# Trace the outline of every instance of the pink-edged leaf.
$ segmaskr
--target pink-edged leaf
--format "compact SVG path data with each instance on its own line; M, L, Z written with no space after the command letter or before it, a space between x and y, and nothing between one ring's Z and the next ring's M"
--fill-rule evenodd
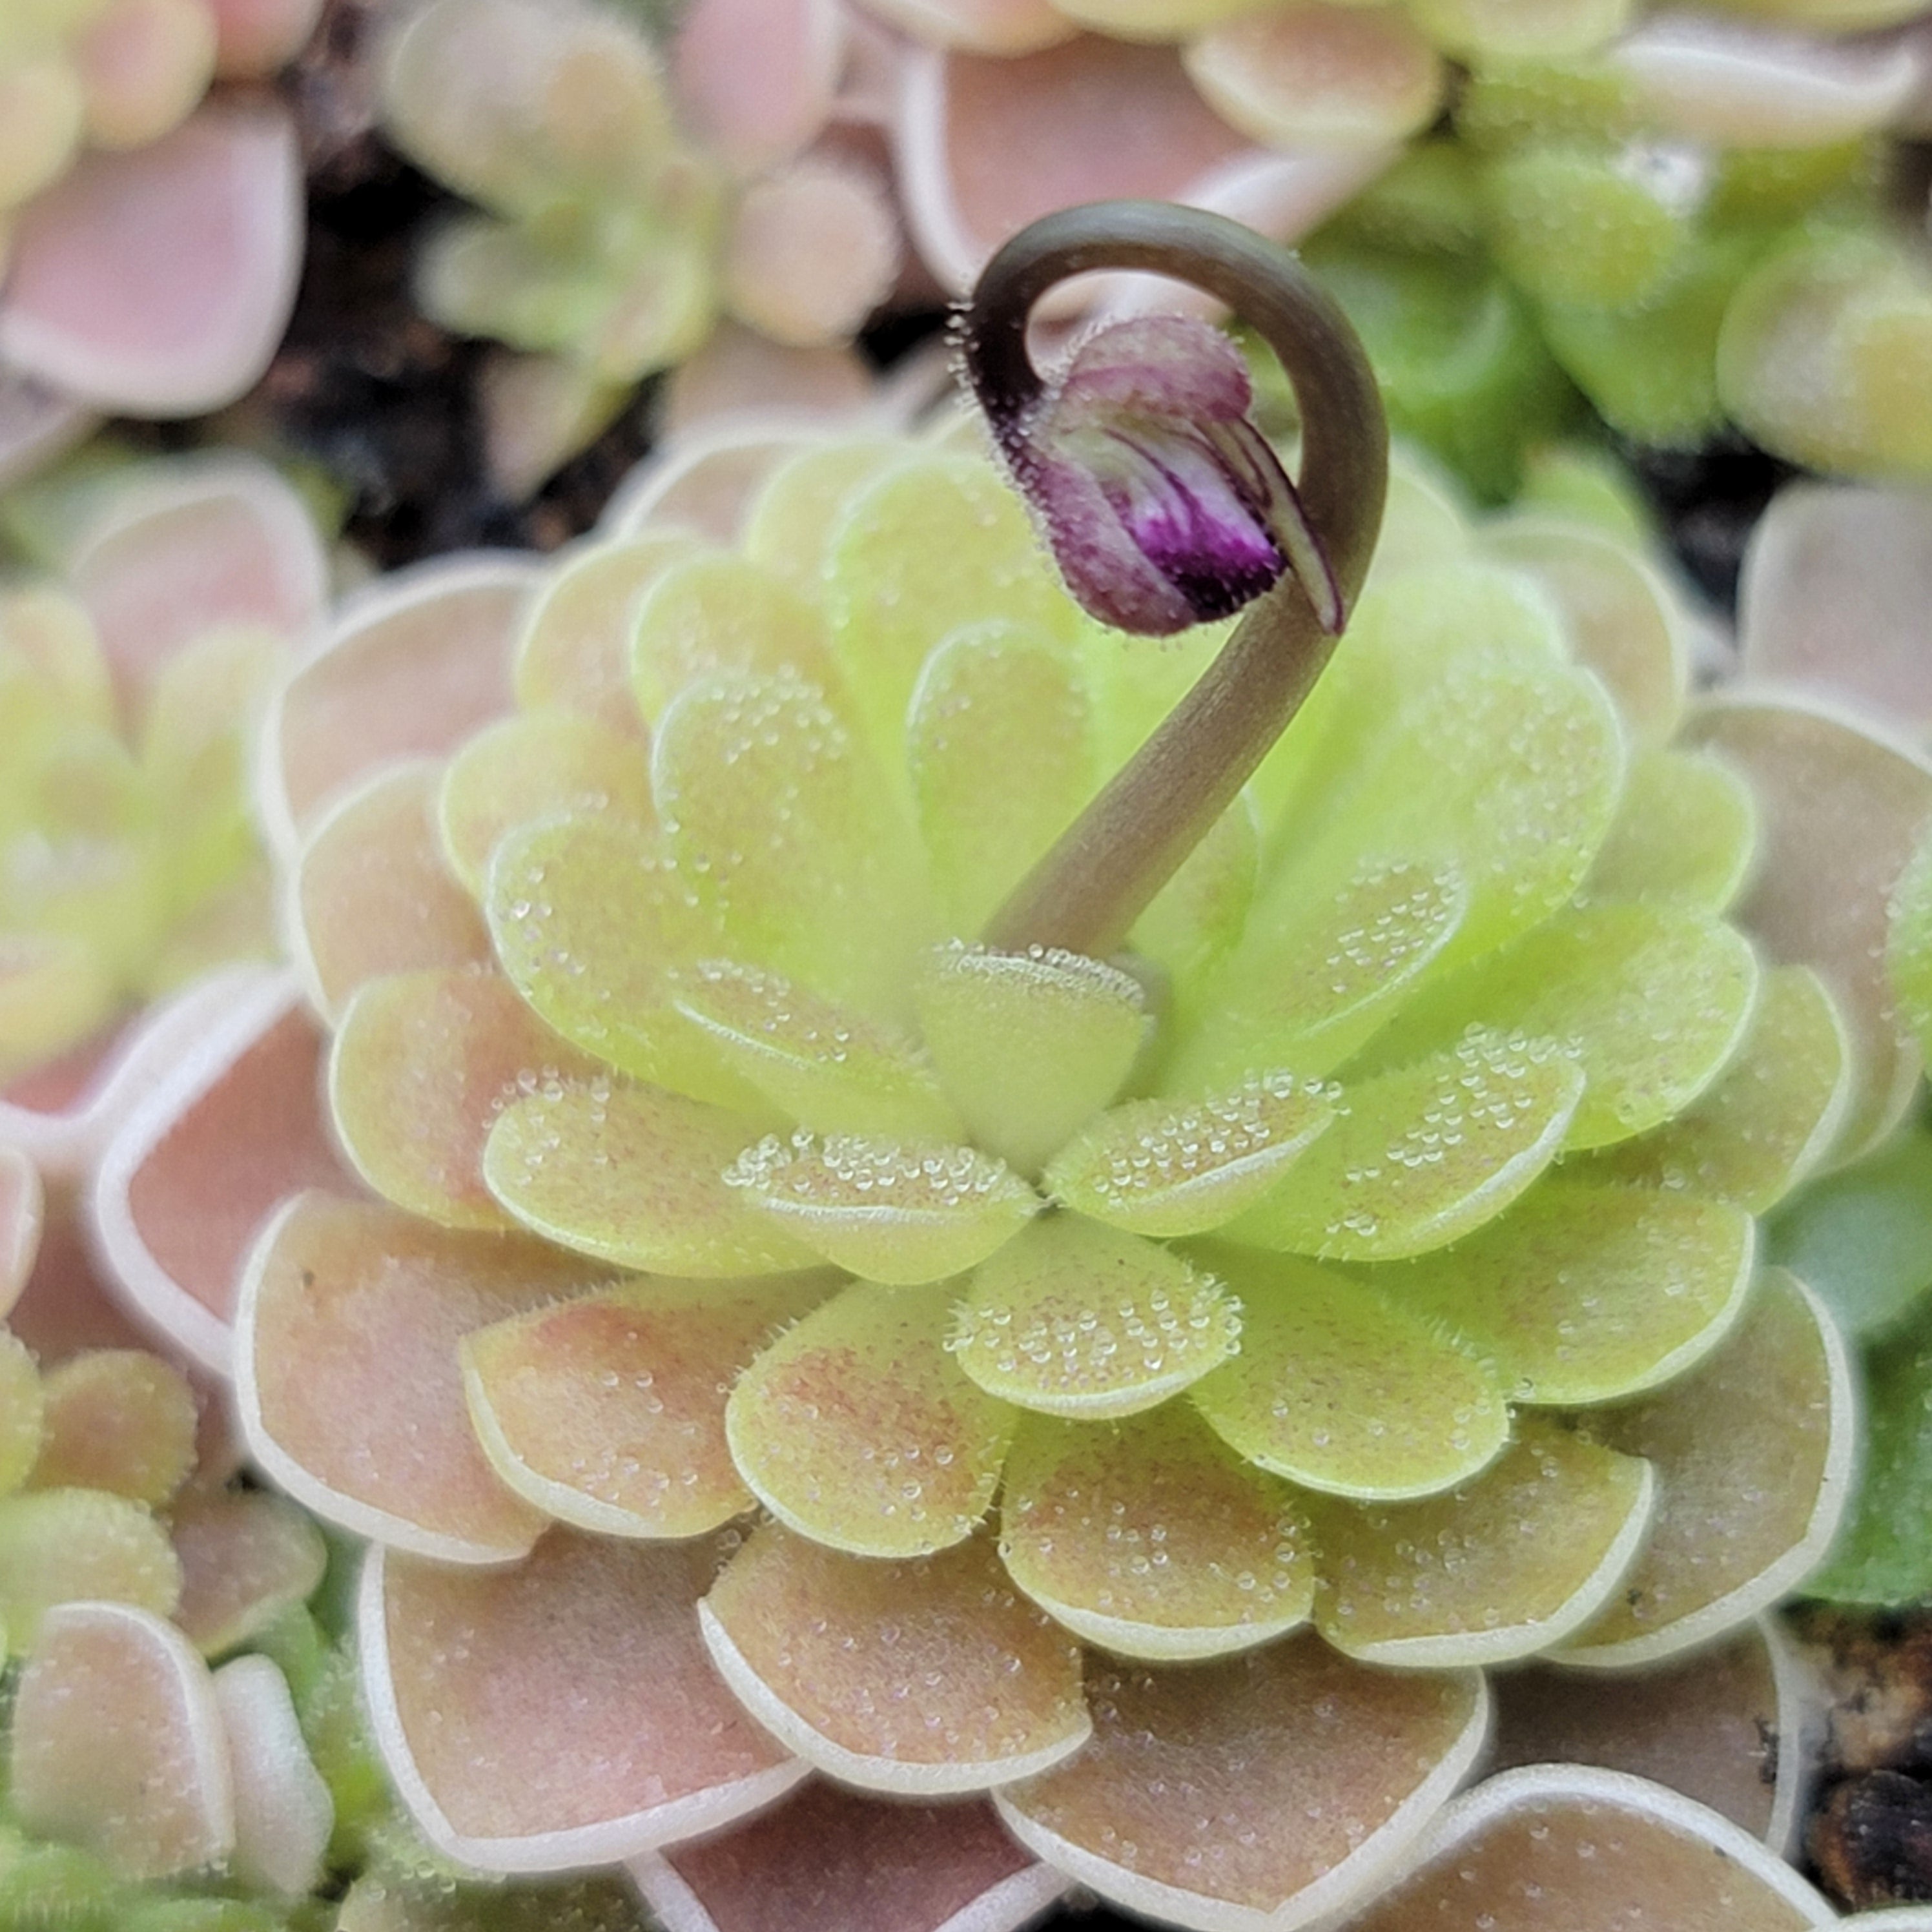
M445 856L436 818L442 767L425 760L383 766L321 815L309 832L290 884L290 944L320 1010L335 1018L358 986L382 975L419 969L481 968L492 960L488 934L476 904L456 880Z
M177 1500L170 1514L170 1528L182 1573L182 1593L172 1621L205 1654L218 1656L248 1640L285 1610L304 1601L321 1582L327 1562L327 1546L312 1520L284 1498L260 1490L209 1490L196 1484Z
M1031 220L1054 208L1110 196L1180 199L1184 190L1242 150L1244 140L1214 116L1187 79L1173 50L1087 36L1010 60L929 50L908 58L896 136L897 165L913 236L927 264L950 290L963 293L1000 242Z
M921 42L996 56L1028 53L1070 38L1078 29L1049 0L863 0L868 10Z
M440 754L454 748L482 724L512 708L511 646L538 568L532 560L505 554L476 553L436 559L393 574L350 599L340 610L326 647L284 688L267 724L261 806L268 832L285 850L292 852L298 832L324 802L389 759Z
M5 1318L20 1296L38 1252L44 1211L44 1191L38 1171L24 1151L0 1144L0 1318Z
M0 488L10 488L52 461L91 433L98 418L76 398L0 362Z
M782 344L802 349L848 341L893 290L902 262L898 215L880 172L836 154L814 152L774 171L748 187L736 206L724 265L725 298L736 314Z
M0 1141L20 1148L33 1159L49 1184L79 1179L89 1170L106 1142L135 1106L257 976L258 969L240 966L214 973L128 1024L112 1028L54 1060L41 1064L0 1088Z
M861 1787L922 1796L979 1790L1057 1763L1079 1748L1090 1728L1082 1696L1080 1650L1069 1634L1020 1594L1005 1574L990 1535L982 1534L933 1555L900 1561L856 1557L809 1541L773 1521L754 1530L698 1609L706 1643L732 1690L766 1728L824 1771Z
M11 268L0 303L0 353L16 366L98 406L141 416L190 415L215 408L238 397L260 377L282 334L295 294L302 241L300 164L292 120L278 102L210 103L162 140L127 154L91 150L71 172L28 207L16 230Z
M271 1476L316 1514L348 1528L452 1563L498 1563L528 1550L544 1520L500 1482L476 1443L464 1396L457 1346L466 1334L590 1285L585 1264L525 1240L444 1230L395 1210L308 1192L292 1200L264 1231L244 1273L236 1327L236 1402L250 1450Z
M224 78L266 78L294 56L308 39L322 12L322 0L206 0L215 22L218 73Z
M310 1186L351 1191L355 1185L336 1152L319 1102L322 1040L289 974L257 972L230 983L228 998L116 1132L102 1156L92 1184L89 1211L98 1249L118 1288L137 1311L196 1360L224 1375L230 1366L234 1300L241 1264L262 1220L289 1194Z
M1803 1879L1731 1821L1660 1785L1618 1772L1573 1766L1538 1766L1508 1772L1486 1780L1447 1810L1412 1871L1350 1923L1350 1932L1437 1932L1453 1924L1481 1924L1486 1932L1618 1932L1637 1925L1722 1928L1724 1932L1795 1932L1836 1922L1836 1914Z
M374 1552L364 1570L358 1622L371 1725L390 1774L423 1833L445 1853L484 1870L540 1872L612 1862L718 1828L773 1801L803 1774L736 1705L710 1664L698 1635L696 1605L720 1561L718 1539L677 1544L617 1543L554 1531L512 1570L460 1571L388 1552Z
M1765 1618L1713 1648L1639 1672L1599 1675L1534 1665L1491 1677L1498 1711L1492 1767L1498 1770L1531 1763L1580 1763L1648 1777L1710 1807L1784 1855L1798 1817L1808 1747L1797 1661L1780 1626Z
M152 1335L130 1317L119 1294L102 1275L72 1195L63 1189L50 1198L39 1247L22 1292L8 1318L10 1328L33 1350L44 1366L50 1366L83 1351L102 1348L137 1348L152 1345Z
M785 458L824 438L826 425L810 415L787 410L741 412L734 409L710 419L693 419L693 426L658 448L632 472L606 506L598 526L599 534L625 539L663 530L682 530L718 544L735 544L745 512L764 481Z
M1692 735L1747 778L1757 804L1760 836L1752 884L1734 914L1778 963L1813 965L1834 994L1853 1040L1856 1080L1837 1155L1847 1160L1873 1144L1894 1124L1916 1090L1921 1056L1904 1037L1884 964L1890 893L1932 817L1932 759L1901 740L1879 734L1824 699L1739 685L1708 704L1690 719Z
M680 439L704 432L709 425L749 429L760 423L782 437L790 418L800 430L814 422L821 433L861 430L890 410L897 391L878 384L859 352L845 344L788 346L728 319L720 324L704 346L665 377L658 410L664 434Z
M299 652L310 646L323 617L328 594L326 560L313 520L293 489L263 461L233 452L218 452L152 464L100 484L62 558L63 576L87 610L119 690L138 704L162 665L184 646L220 628L260 627Z
M1087 1688L1095 1730L1089 1745L1071 1761L995 1797L1002 1815L1023 1843L1062 1870L1128 1909L1206 1932L1285 1932L1348 1904L1403 1861L1482 1749L1488 1701L1477 1672L1388 1672L1356 1664L1306 1634L1224 1661L1158 1668L1093 1660Z
M844 20L838 0L695 0L684 10L671 60L672 75L683 116L713 152L738 172L750 175L802 150L816 136L830 115L844 52Z
M1780 490L1751 532L1739 587L1739 645L1747 675L1797 682L1869 710L1879 722L1922 737L1932 725L1932 653L1925 650L1924 613L1932 604L1932 497L1922 490L1801 481Z
M230 1765L213 1682L203 1662L180 1634L156 1616L123 1605L86 1602L62 1606L46 1615L37 1648L21 1678L13 1714L10 1800L14 1814L30 1832L81 1843L129 1880L160 1879L211 1864L226 1856L235 1845L235 1806Z
M837 1932L1015 1932L1068 1889L1070 1881L1019 1848L984 1801L922 1804L880 1801L814 1778L778 1805L718 1838L638 1858L632 1868L639 1888L668 1932L778 1932L778 1928L837 1928Z
M319 1881L334 1820L332 1796L309 1756L286 1682L278 1667L266 1656L250 1654L227 1664L214 1675L214 1688L233 1773L236 1832L234 1871L244 1882L287 1898L300 1898Z

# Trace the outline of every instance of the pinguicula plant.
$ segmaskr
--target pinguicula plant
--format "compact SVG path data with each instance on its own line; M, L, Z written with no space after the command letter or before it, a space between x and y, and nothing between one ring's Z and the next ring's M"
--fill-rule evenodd
M301 253L300 172L292 122L278 104L221 87L203 104L212 83L266 80L298 50L315 24L320 0L12 0L0 20L0 377L14 406L0 412L0 478L23 468L90 410L159 416L196 414L235 399L265 368L292 306Z
M501 481L514 493L527 490L602 425L644 376L691 358L728 316L793 352L842 349L895 285L901 256L897 221L881 176L858 145L833 138L851 35L837 0L790 0L778 6L712 0L682 10L676 34L661 44L632 13L587 0L430 0L400 14L382 63L382 124L404 152L479 208L447 224L428 243L417 281L426 312L452 329L495 339L531 357L496 364L484 398Z
M106 1258L145 1308L234 1377L243 1430L262 1468L324 1517L371 1539L359 1610L366 1696L383 1760L424 1834L464 1864L524 1873L624 1862L674 1918L785 1886L915 1847L890 1923L1018 1922L1070 1880L1178 1925L1285 1928L1339 1911L1412 1866L1377 1925L1425 1916L1454 1848L1498 1832L1497 1898L1550 1834L1570 1862L1606 1806L1627 1823L1615 1899L1714 1882L1744 1924L1822 1923L1816 1897L1713 1814L1631 1778L1522 1773L1436 1821L1485 1748L1488 1667L1551 1654L1611 1690L1574 1721L1506 1684L1508 1748L1617 1728L1618 1679L1740 1631L1815 1564L1839 1517L1850 1460L1851 1384L1835 1326L1796 1278L1759 1267L1754 1218L1885 1114L1856 992L1763 952L1730 916L1777 817L1727 761L1686 737L1688 615L1626 527L1532 512L1478 526L1405 464L1382 538L1386 434L1367 364L1336 308L1280 250L1208 215L1136 204L1073 212L1027 231L988 271L960 338L1001 463L1037 513L1065 588L999 468L964 437L798 436L718 544L670 520L674 478L634 493L605 532L548 568L456 560L361 598L271 712L260 768L300 986L265 977L190 1046L99 1167L93 1212ZM1303 424L1294 480L1247 419L1241 363L1203 324L1151 319L1096 334L1047 379L1024 346L1028 313L1085 269L1163 272L1228 303L1280 356ZM272 1210L238 1275L169 1246L193 1202L220 1197L229 1220ZM1760 1711L1771 1666L1748 1630L1725 1696ZM1628 1730L1604 1761L1654 1769Z
M1927 261L1887 199L1892 135L1911 132L1926 80L1922 39L1851 38L1916 16L1916 0L1851 10L1779 8L1635 18L1623 0L1569 0L1531 8L1432 0L1405 6L974 4L881 6L928 47L905 65L896 152L913 236L940 278L962 287L1012 224L1058 203L1110 191L1156 192L1222 209L1288 240L1319 232L1307 259L1362 329L1397 429L1428 443L1489 502L1507 500L1520 485L1522 454L1578 412L1578 389L1616 430L1644 443L1694 446L1729 422L1789 459L1850 476L1924 474L1932 442L1920 380L1932 310ZM1106 118L1126 99L1144 136L1130 152L1105 139Z

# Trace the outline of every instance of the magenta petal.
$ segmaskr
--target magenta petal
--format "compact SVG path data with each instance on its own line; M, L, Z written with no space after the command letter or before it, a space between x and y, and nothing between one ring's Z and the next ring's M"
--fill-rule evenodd
M1209 110L1184 73L1174 50L1088 37L1011 60L926 50L908 56L896 140L896 160L914 239L930 268L949 289L963 293L997 244L1028 221L1054 208L1114 196L1192 200L1184 192L1249 145Z
M751 173L800 152L817 136L830 112L844 51L845 23L837 0L694 0L684 10L672 64L679 100L688 121L728 164L741 172Z
M207 105L161 141L125 154L90 151L70 174L32 203L19 222L10 277L0 300L0 355L26 371L101 407L150 416L195 414L232 401L260 378L281 336L295 294L302 242L301 166L292 120L278 104Z
M612 1862L723 1826L773 1801L804 1774L740 1708L705 1656L694 1611L721 1555L718 1540L632 1544L553 1530L522 1564L508 1570L459 1570L378 1549L365 1564L358 1624L370 1724L390 1774L425 1835L445 1853L483 1870L553 1871Z
M632 1868L640 1890L669 1932L771 1932L777 1928L837 1928L838 1932L1013 1932L1069 1889L1070 1881L1020 1848L985 1802L921 1805L883 1801L814 1779L780 1804L722 1836L636 1860Z
M357 1185L337 1157L320 1108L319 1070L324 1042L288 975L261 974L235 987L232 998L129 1118L106 1149L95 1178L91 1208L97 1246L117 1286L142 1316L195 1359L224 1374L230 1365L234 1299L241 1266L261 1222L289 1195L311 1186L354 1192Z

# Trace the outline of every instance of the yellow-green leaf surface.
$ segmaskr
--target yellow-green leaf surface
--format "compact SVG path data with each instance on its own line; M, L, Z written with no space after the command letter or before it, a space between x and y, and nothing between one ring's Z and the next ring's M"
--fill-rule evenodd
M1023 1229L974 1271L958 1308L951 1344L964 1372L988 1391L1024 1408L1072 1418L1118 1417L1150 1408L1214 1369L1236 1348L1241 1330L1238 1308L1218 1281L1168 1248L1072 1214L1048 1216Z
M788 1141L773 1136L742 1152L725 1176L748 1213L767 1216L776 1238L803 1244L819 1256L866 1280L900 1286L934 1282L970 1268L1010 1239L1044 1204L1006 1164L973 1148L840 1136L818 1138L800 1133Z
M733 1102L749 1094L725 1072L707 1043L674 1008L670 974L722 949L722 934L662 840L633 824L587 816L548 821L508 836L499 846L490 872L484 908L501 968L536 1013L564 1038L623 1072L707 1099Z
M1547 1042L1474 1032L1448 1052L1344 1088L1335 1119L1265 1199L1223 1229L1226 1238L1258 1246L1344 1261L1396 1260L1447 1245L1503 1211L1556 1158L1583 1092L1584 1074L1573 1059Z
M1290 1066L1305 1077L1325 1073L1346 1060L1398 1010L1455 934L1467 906L1467 893L1454 863L1363 860L1340 888L1304 899L1276 896L1255 909L1239 945L1198 992L1184 988L1178 1040L1160 1079L1162 1091L1182 1095L1238 1081L1246 1073L1270 1066Z
M1207 1232L1229 1220L1269 1192L1293 1162L1334 1118L1334 1090L1283 1072L1252 1076L1235 1088L1196 1101L1132 1100L1097 1116L1047 1166L1043 1183L1058 1202L1091 1220L1152 1238L1173 1238Z
M1748 875L1756 842L1756 815L1749 788L1741 776L1708 755L1654 747L1641 749L1634 758L1621 803L1584 888L1590 898L1676 903L1721 913L1738 896Z
M647 756L636 736L561 708L514 716L486 726L458 752L446 769L436 806L442 850L452 870L473 896L484 896L490 859L502 838L521 825L560 815L610 816L648 827L652 818Z
M1527 1038L1549 1041L1576 1058L1586 1077L1584 1094L1565 1134L1568 1148L1585 1148L1624 1140L1672 1118L1714 1079L1743 1040L1756 993L1759 969L1749 944L1737 931L1708 915L1658 905L1619 904L1568 908L1501 952L1433 985L1370 1049L1372 1065L1399 1066L1447 1046L1474 1028L1514 1029Z
M545 1028L500 976L478 973L422 972L398 974L365 984L350 1001L334 1040L328 1071L328 1094L335 1129L355 1168L383 1198L446 1226L502 1229L512 1224L484 1183L482 1166L485 1142L506 1107L525 1096L562 1096L566 1080L590 1077L595 1066Z
M913 989L922 1036L938 1075L962 1114L973 1140L1027 1174L1034 1174L1077 1129L1114 1099L1132 1069L1154 1024L1139 982L1112 966L1057 949L1011 954L956 945L938 950L923 960Z
M972 626L947 636L928 657L910 701L904 746L918 824L942 902L956 932L975 934L1072 820L1094 788L1096 763L1089 695L1072 650L1050 632L998 622Z
M0 1499L0 1630L16 1656L32 1651L43 1615L57 1604L82 1600L127 1604L164 1617L173 1612L181 1588L181 1566L164 1527L146 1507L127 1498L92 1490L64 1488L30 1491Z
M827 546L845 505L874 474L907 458L907 445L889 436L852 436L803 449L778 463L760 484L745 514L741 544L746 556L776 575L800 595L817 602L824 598Z
M195 1466L200 1407L194 1390L182 1370L156 1355L136 1348L99 1348L70 1356L50 1368L43 1380L42 1440L31 1482L34 1489L75 1488L104 1491L155 1508L166 1504L187 1480Z
M952 1298L943 1286L910 1290L857 1283L817 1309L760 1353L736 1383L726 1412L726 1431L740 1475L772 1514L816 1541L868 1556L912 1556L945 1547L968 1537L989 1508L1016 1419L1012 1409L975 1386L961 1371L947 1346Z
M724 1432L725 1402L734 1378L782 1324L808 1311L827 1292L822 1278L801 1276L719 1283L644 1279L538 1309L466 1335L460 1345L465 1396L484 1454L508 1486L549 1516L606 1535L682 1538L703 1534L742 1513L753 1501L732 1460Z
M728 960L708 960L680 974L674 998L676 1011L702 1030L730 1070L809 1132L956 1139L961 1125L927 1062L907 1038L890 1027L833 1004L781 976Z
M1816 974L1803 967L1778 967L1763 974L1762 992L1743 1044L1715 1081L1682 1113L1647 1133L1600 1151L1578 1173L1733 1202L1753 1214L1763 1214L1808 1175L1829 1150L1849 1104L1852 1076L1850 1042L1834 1004Z
M21 1486L35 1463L40 1447L44 1406L39 1378L33 1354L10 1330L0 1327L0 1496Z
M1460 1334L1496 1366L1513 1400L1550 1406L1600 1403L1666 1383L1718 1345L1742 1309L1752 1276L1754 1225L1741 1209L1716 1201L1633 1188L1581 1185L1552 1178L1499 1220L1442 1253L1377 1273L1376 1282L1393 1297Z
M1918 1039L1922 1051L1932 1058L1932 839L1923 843L1901 875L1892 896L1886 962L1902 1018Z
M1490 1466L1456 1489L1427 1499L1366 1507L1316 1498L1310 1508L1322 1556L1315 1619L1329 1642L1366 1661L1436 1668L1495 1663L1544 1651L1580 1627L1610 1596L1636 1553L1652 1510L1654 1481L1646 1462L1602 1447L1558 1422L1525 1418L1514 1440Z
M1240 1298L1244 1326L1240 1352L1193 1388L1190 1398L1219 1434L1249 1460L1312 1489L1363 1498L1414 1497L1448 1488L1482 1468L1502 1448L1510 1426L1504 1390L1492 1368L1444 1334L1439 1324L1366 1282L1301 1261L1216 1249L1212 1253Z
M910 960L934 932L921 865L911 836L871 755L838 707L815 687L786 675L687 686L662 719L653 754L653 788L678 868L722 928L722 941L710 950L776 968L828 997L890 1014L899 1009Z
M742 1116L660 1089L598 1081L534 1093L506 1107L489 1131L482 1173L492 1195L518 1222L565 1247L626 1267L660 1273L713 1277L757 1274L810 1265L816 1257L726 1184L724 1172L755 1130Z
M837 656L862 717L884 757L898 758L908 703L926 656L939 640L964 626L1000 619L1070 636L1078 615L1055 579L1020 500L985 458L946 453L899 464L848 500L832 533L827 555L825 604Z
M672 564L645 590L638 610L632 645L632 674L638 709L648 720L657 721L681 688L694 682L724 676L751 677L790 673L824 691L835 688L837 675L830 658L824 621L816 608L771 571L730 552L716 552L688 558Z
M1260 1643L1306 1620L1314 1598L1316 1564L1305 1517L1291 1486L1238 1458L1188 1404L1175 1402L1123 1422L1084 1424L1030 1417L1022 1422L1007 1459L1001 1508L1001 1552L1013 1581L1072 1630L1116 1654L1167 1660L1210 1656Z

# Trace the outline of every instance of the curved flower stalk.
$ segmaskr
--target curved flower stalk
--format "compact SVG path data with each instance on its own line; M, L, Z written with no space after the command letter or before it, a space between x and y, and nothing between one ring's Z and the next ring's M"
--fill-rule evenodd
M382 67L384 125L404 151L483 211L452 222L430 244L418 273L424 308L445 325L537 356L500 364L485 397L502 484L521 494L596 433L640 377L691 358L726 316L782 346L802 370L836 381L850 337L896 284L901 256L896 218L862 139L866 108L853 89L864 51L839 0L789 0L783 5L710 0L685 10L676 37L661 47L620 10L579 0L434 0L407 10Z
M65 398L67 409L162 417L196 414L232 400L260 376L280 338L294 297L302 247L300 166L292 121L278 103L220 90L202 102L212 81L256 82L272 75L306 40L320 8L311 0L55 0L8 9L0 34L0 377ZM35 452L46 403L0 430L0 473L23 469Z
M1423 0L1412 6L910 5L880 0L880 10L928 46L906 62L895 151L912 235L937 276L962 290L1006 232L1054 206L1119 193L1151 194L1218 208L1283 240L1315 236L1309 259L1363 331L1398 428L1429 443L1490 502L1516 494L1524 450L1560 430L1582 393L1617 430L1643 442L1694 445L1728 419L1790 459L1850 475L1924 474L1932 442L1917 370L1932 320L1932 286L1917 246L1888 212L1882 188L1887 131L1909 132L1926 82L1923 37L1849 40L1846 32L1913 16L1916 4L1838 20L1822 9L1634 17L1618 0L1526 8ZM1104 116L1126 110L1142 134L1130 150L1104 139ZM1166 299L1108 284L1112 304ZM1447 101L1454 134L1432 133Z
M1018 328L1044 284L1070 266L1162 263L1206 280L1278 342L1310 431L1294 491L1210 437L1291 574L1240 620L1156 653L1090 619L1046 572L1026 517L980 455L878 436L803 442L772 465L723 545L652 514L664 491L554 566L448 562L366 597L280 694L262 764L302 989L271 980L197 1042L100 1166L94 1222L116 1275L206 1360L230 1354L251 1450L297 1497L379 1544L363 1576L362 1646L385 1761L431 1840L464 1862L519 1872L632 1860L654 1900L758 1874L802 1830L862 1843L868 1809L801 1792L703 1857L662 1849L770 1808L812 1768L926 1804L954 1903L998 1892L1013 1924L1052 1892L968 1796L982 1790L1041 1866L1182 1925L1290 1925L1336 1910L1402 1865L1483 1744L1482 1666L1550 1651L1598 1670L1677 1654L1745 1622L1804 1574L1832 1533L1845 1483L1850 1390L1836 1332L1798 1282L1755 1270L1753 1221L1834 1143L1852 1093L1844 1021L1814 974L1768 969L1727 920L1757 836L1745 788L1674 739L1686 700L1684 620L1629 539L1548 514L1482 526L1406 467L1365 590L1382 466L1358 358L1285 257L1142 210L1094 212L990 290L972 340L1005 436L1071 460L1097 418L1036 417ZM1332 596L1353 620L1274 750L1232 757L1216 706L1183 708L1194 753L1232 773L1220 803L1149 782L1142 742L1208 664L1328 651ZM1193 823L1191 854L1156 838L1071 952L1012 892L1117 785ZM1066 380L1122 382L1117 429L1158 450L1226 364L1141 328ZM218 1190L232 1220L268 1215L238 1280L205 1249L170 1265L170 1232ZM1114 466L1098 488L1144 558L1175 562ZM333 1138L356 1169L317 1188Z

